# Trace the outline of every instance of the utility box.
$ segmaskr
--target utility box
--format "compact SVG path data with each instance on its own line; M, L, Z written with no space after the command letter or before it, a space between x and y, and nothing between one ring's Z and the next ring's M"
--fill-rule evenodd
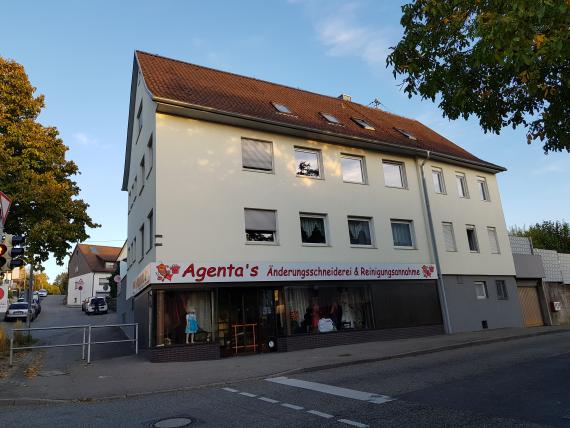
M561 302L557 301L551 301L551 310L552 312L556 312L561 311L562 307Z

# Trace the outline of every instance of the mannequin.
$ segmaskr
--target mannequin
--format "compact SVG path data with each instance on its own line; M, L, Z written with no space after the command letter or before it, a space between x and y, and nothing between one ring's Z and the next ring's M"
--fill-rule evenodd
M198 326L196 312L195 308L190 308L188 313L186 315L186 327L185 331L186 335L186 344L194 343L194 336L198 330ZM190 342L188 341L190 337Z

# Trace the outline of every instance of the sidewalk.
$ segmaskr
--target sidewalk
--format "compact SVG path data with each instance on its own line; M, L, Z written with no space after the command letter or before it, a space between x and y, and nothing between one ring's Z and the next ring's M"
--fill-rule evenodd
M128 356L95 361L89 366L80 361L70 367L66 373L40 372L39 376L29 379L22 377L0 382L0 406L27 403L49 402L54 400L81 401L130 397L153 393L191 389L277 375L312 371L368 362L418 355L492 343L501 342L548 334L570 334L570 327L538 327L529 329L518 328L494 330L359 344L282 353L261 354L210 361L152 364L140 356Z

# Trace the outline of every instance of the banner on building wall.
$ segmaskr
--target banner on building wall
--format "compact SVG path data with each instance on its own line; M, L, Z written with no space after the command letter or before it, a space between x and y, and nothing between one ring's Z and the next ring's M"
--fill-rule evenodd
M0 313L2 313L7 312L8 306L8 285L0 285Z
M434 264L401 264L345 263L291 263L257 262L229 262L225 263L215 262L211 263L191 261L192 262L160 263L150 263L131 284L131 289L128 297L135 295L151 284L199 284L225 282L309 281L349 280L418 280L435 279L438 275Z

